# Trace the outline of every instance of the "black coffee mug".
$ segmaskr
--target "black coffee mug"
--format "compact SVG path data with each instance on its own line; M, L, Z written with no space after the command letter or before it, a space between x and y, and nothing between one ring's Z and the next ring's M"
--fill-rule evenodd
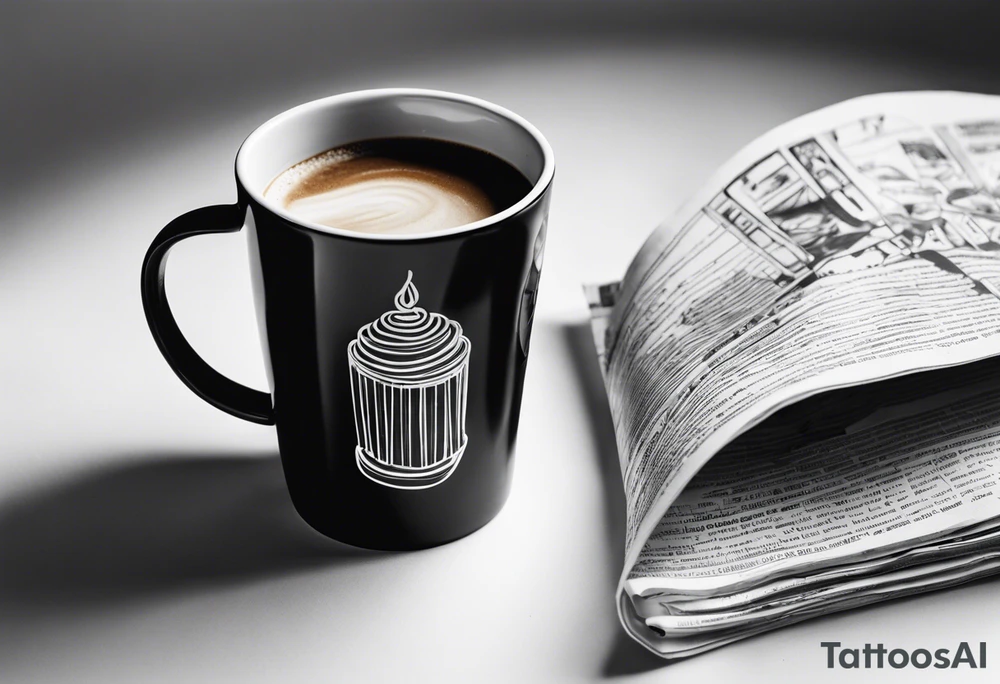
M462 95L414 89L389 89L350 93L307 103L278 115L251 133L236 157L237 204L201 208L175 219L155 237L142 267L142 300L152 335L172 369L199 396L224 411L253 422L276 425L281 459L291 498L300 515L319 532L355 546L394 550L430 547L464 537L489 522L503 506L509 490L524 375L543 252L555 158L540 131L518 116L493 104ZM420 235L360 234L299 220L263 194L269 182L288 167L325 150L365 139L420 136L463 144L492 153L518 169L532 184L525 198L490 218L452 229ZM250 389L219 374L198 356L182 335L170 311L164 289L165 262L171 246L190 236L246 229L254 297L271 393ZM382 346L428 339L443 353L427 372L383 363Z

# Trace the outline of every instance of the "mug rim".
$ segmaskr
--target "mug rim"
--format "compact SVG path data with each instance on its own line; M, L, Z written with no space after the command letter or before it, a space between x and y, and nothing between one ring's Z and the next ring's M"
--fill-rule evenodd
M320 233L355 239L383 242L408 242L468 233L493 226L524 211L543 195L554 177L555 164L553 151L547 140L535 126L519 115L503 107L482 99L453 92L418 88L376 88L343 93L306 102L281 112L254 129L242 143L236 155L235 172L240 186L259 205L295 226ZM531 189L521 200L502 211L480 220L443 230L406 234L361 233L304 220L294 216L283 207L265 197L263 192L246 182L245 177L248 168L247 149L275 128L289 120L310 112L347 103L376 98L409 96L429 98L469 105L482 109L507 120L527 132L535 141L542 153L543 161L542 169Z

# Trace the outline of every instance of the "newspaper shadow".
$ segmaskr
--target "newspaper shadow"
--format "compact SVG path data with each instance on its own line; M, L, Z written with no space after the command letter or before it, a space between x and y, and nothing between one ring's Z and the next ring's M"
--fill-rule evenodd
M579 389L589 413L591 434L596 450L605 503L605 528L612 578L620 575L624 556L625 502L613 424L589 324L580 323L565 326L563 332L565 341L572 358L579 384ZM605 677L617 677L649 671L663 666L667 663L648 651L619 628L602 667L601 674ZM615 587L608 587L610 599Z
M362 562L379 554L339 544L315 532L299 519L286 492L279 459L273 455L163 453L130 456L0 504L0 662L3 652L32 637L32 630L80 614L170 593L237 583L333 564Z

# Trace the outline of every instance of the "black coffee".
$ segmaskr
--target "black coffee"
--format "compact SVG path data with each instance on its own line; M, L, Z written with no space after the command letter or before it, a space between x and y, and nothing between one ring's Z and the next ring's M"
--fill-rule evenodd
M472 223L501 212L524 198L531 189L531 183L512 165L490 153L468 146L433 139L411 138L387 138L369 140L331 149L298 163L278 175L267 188L265 195L281 204L298 219L347 230L367 233L414 234L438 231Z

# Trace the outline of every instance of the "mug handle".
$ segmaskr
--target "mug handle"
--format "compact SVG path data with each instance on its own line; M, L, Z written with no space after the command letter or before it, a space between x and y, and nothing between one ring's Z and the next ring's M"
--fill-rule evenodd
M206 363L195 351L183 336L169 308L165 288L165 274L167 257L172 247L183 239L204 234L237 232L244 226L243 213L238 205L217 205L197 209L178 217L161 230L148 249L142 266L141 289L143 307L150 330L162 354L175 373L193 392L212 405L237 417L259 424L274 425L275 419L270 394L249 388L223 376Z

